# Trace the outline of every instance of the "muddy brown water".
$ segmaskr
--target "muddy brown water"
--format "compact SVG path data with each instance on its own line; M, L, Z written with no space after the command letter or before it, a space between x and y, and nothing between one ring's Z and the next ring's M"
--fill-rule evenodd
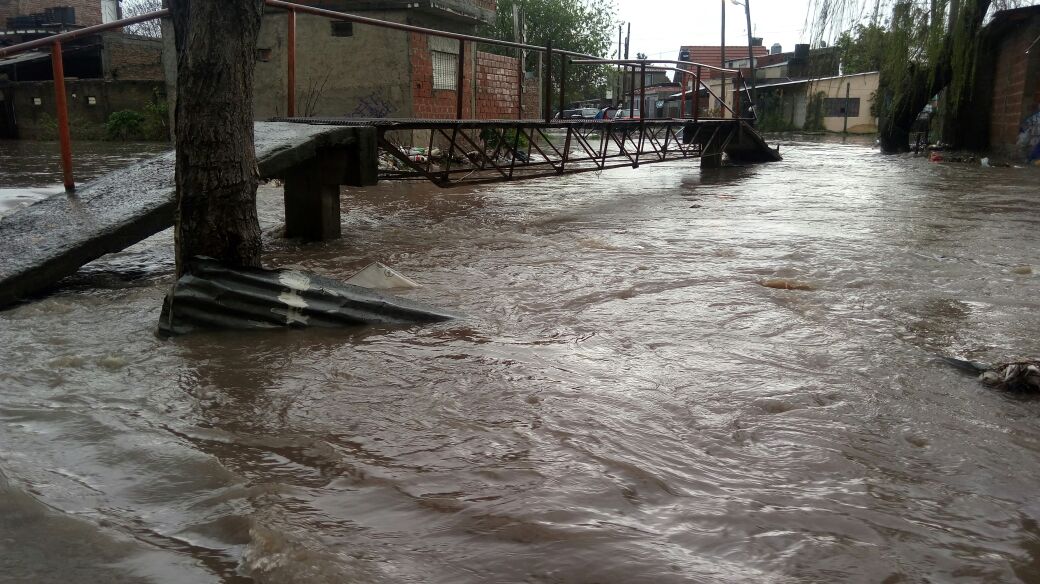
M344 240L307 246L279 239L280 194L268 186L259 193L269 261L344 278L375 259L392 265L424 286L408 295L468 315L458 322L417 328L205 334L167 341L154 336L160 303L172 274L169 232L87 267L50 296L0 313L0 582L552 583L879 582L1040 582L1040 401L992 391L934 360L939 353L982 359L1040 355L1040 210L1040 176L1033 170L933 164L921 159L883 157L864 143L784 141L784 163L701 172L695 164L678 163L463 190L439 190L423 185L383 185L346 194ZM1 154L0 186L25 187L18 170Z

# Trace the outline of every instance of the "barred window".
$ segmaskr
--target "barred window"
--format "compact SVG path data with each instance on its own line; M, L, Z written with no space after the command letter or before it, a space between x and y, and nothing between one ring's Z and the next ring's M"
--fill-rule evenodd
M844 98L826 98L824 105L825 117L843 117L846 115L845 108L848 103L848 117L858 117L860 108L860 98L851 98L847 100Z
M458 57L454 54L438 51L431 51L432 56L433 80L433 89L438 90L452 90L456 89Z

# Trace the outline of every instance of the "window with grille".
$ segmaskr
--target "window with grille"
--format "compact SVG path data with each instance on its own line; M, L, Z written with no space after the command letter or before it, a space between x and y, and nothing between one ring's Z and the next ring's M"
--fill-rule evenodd
M433 80L433 89L438 90L456 90L458 57L454 54L438 51L431 51L432 56Z
M848 117L858 117L860 108L860 98L851 98L847 100L844 98L827 98L824 105L825 117L845 117L846 113L845 108L848 104Z

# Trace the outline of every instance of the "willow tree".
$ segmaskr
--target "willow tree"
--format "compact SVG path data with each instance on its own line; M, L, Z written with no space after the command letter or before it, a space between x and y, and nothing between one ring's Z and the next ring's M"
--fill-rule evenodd
M177 57L177 94L175 118L177 211L175 232L178 275L183 274L192 257L208 256L230 266L260 266L261 238L256 208L258 177L254 146L252 101L256 45L264 7L264 0L167 0L174 26Z
M883 39L877 60L880 64L880 84L876 104L879 117L879 136L883 152L895 153L908 150L910 129L916 119L933 97L946 90L943 115L956 115L965 101L971 98L980 44L980 32L988 11L1027 4L1030 0L813 0L814 28L819 39L844 27L869 20L874 40Z

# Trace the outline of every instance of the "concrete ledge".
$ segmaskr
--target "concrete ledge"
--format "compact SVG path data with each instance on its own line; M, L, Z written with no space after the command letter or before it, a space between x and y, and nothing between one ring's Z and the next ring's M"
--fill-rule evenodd
M175 205L174 152L169 152L83 184L73 196L62 194L46 199L0 219L0 308L38 293L78 270L82 266L106 254L119 251L173 225ZM358 136L373 129L270 122L258 122L255 126L255 141L259 172L262 178L279 177L315 157L320 149L352 146L358 143Z

